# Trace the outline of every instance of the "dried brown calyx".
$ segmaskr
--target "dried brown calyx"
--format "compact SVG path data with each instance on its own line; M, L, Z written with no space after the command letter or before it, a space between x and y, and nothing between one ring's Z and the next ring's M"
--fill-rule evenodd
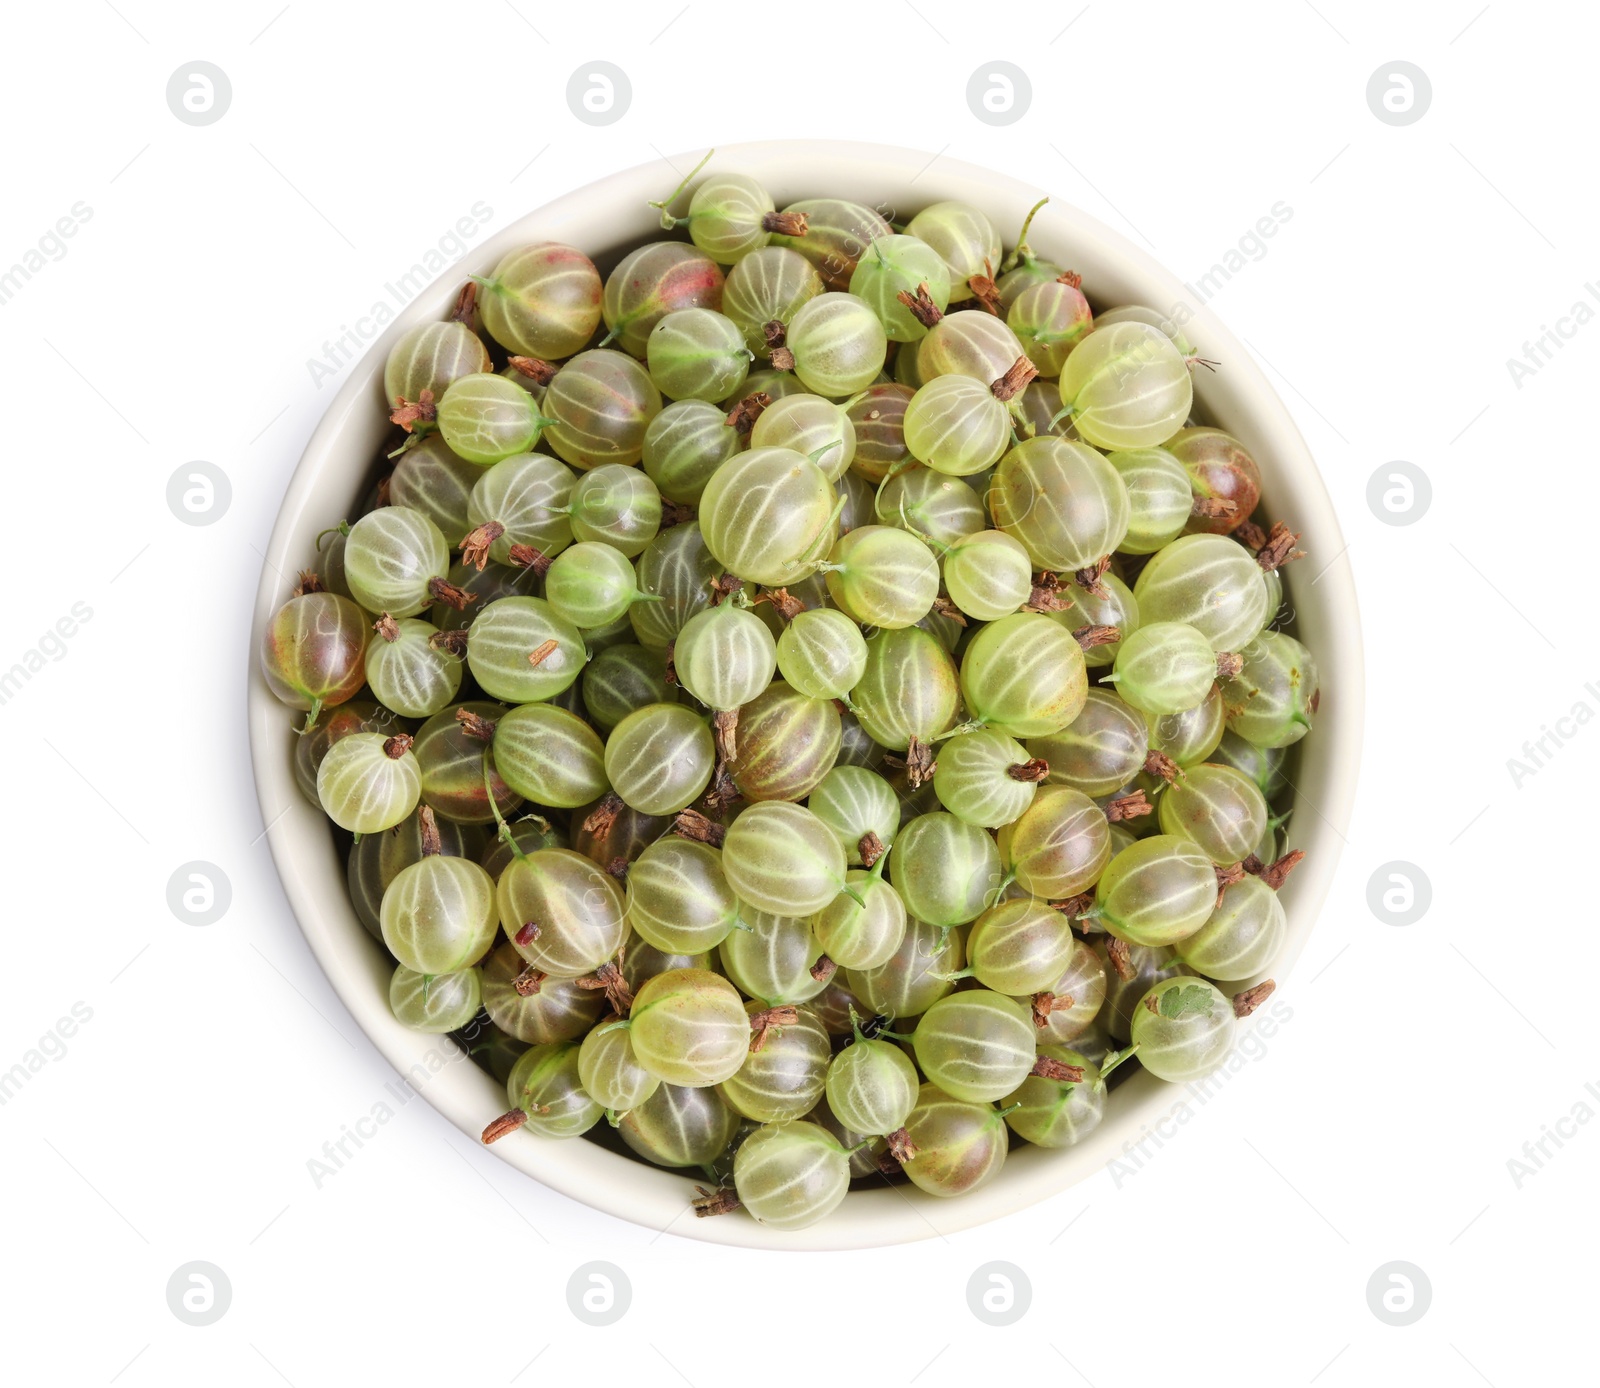
M616 962L608 961L599 966L593 975L577 978L576 983L578 987L591 991L603 990L608 1002L619 1017L627 1017L633 1003L633 995Z
M1067 898L1049 901L1049 905L1071 919L1075 919L1092 906L1094 899L1094 891L1086 891Z
M770 233L795 237L805 237L809 229L808 216L805 212L783 211L773 211L763 215L761 222L762 229Z
M772 605L786 621L791 621L805 609L805 603L783 587L762 589L752 601L753 605L764 603Z
M509 546L508 563L514 567L532 570L536 578L543 579L554 559L546 556L535 547L519 543Z
M1279 521L1274 523L1256 554L1256 561L1263 571L1271 572L1290 562L1305 556L1305 551L1295 548L1301 532L1293 532L1285 522Z
M1081 288L1082 280L1082 275L1072 270L1066 270L1056 278L1056 282L1076 289Z
M1114 824L1151 814L1154 808L1146 798L1144 791L1140 789L1110 800L1105 807L1106 820Z
M468 324L475 313L478 294L478 284L469 278L463 285L458 294L450 315L450 320Z
M1049 1025L1049 1019L1055 1011L1070 1009L1074 1004L1074 996L1070 994L1056 994L1046 990L1033 995L1031 1002L1031 1010L1034 1023L1037 1028L1043 1028Z
M661 503L661 519L659 529L666 530L694 519L698 515L694 506L670 501L663 499Z
M1025 611L1043 613L1068 610L1073 604L1071 596L1064 588L1058 576L1047 570L1041 572L1033 583L1029 600L1024 606Z
M1120 628L1114 625L1098 624L1088 624L1073 630L1072 634L1082 650L1087 651L1099 646L1113 644L1123 639Z
M907 1129L903 1126L887 1136L887 1151L885 1155L891 1158L897 1167L915 1156L917 1149L911 1140Z
M751 1033L749 1048L750 1052L759 1052L765 1044L768 1034L772 1029L798 1023L798 1011L794 1005L784 1005L764 1009L753 1014L750 1019Z
M402 396L390 416L391 422L399 426L408 434L413 432L419 424L432 423L437 417L437 407L432 390L424 387L416 401L408 401Z
M1147 752L1142 768L1146 773L1158 778L1170 785L1183 775L1181 767L1168 755L1153 748Z
M969 276L968 286L975 301L987 312L994 316L1002 316L1001 300L997 285L992 273L992 266L986 261L985 265L986 273Z
M541 927L534 920L528 920L517 930L513 938L517 945L525 948L531 945L539 939L542 933Z
M1275 891L1280 888L1292 872L1306 856L1304 850L1291 850L1271 864L1261 867L1256 873L1262 881Z
M1216 656L1216 679L1225 681L1236 678L1241 672L1243 668L1243 657L1237 653L1221 652Z
M1104 600L1109 597L1109 592L1101 581L1111 565L1111 556L1107 554L1090 566L1077 570L1073 576L1074 581L1093 596Z
M1067 1064L1046 1056L1038 1056L1029 1074L1056 1081L1076 1084L1082 1082L1085 1074L1083 1067Z
M1269 979L1260 984L1234 995L1232 1002L1235 1016L1242 1019L1248 1017L1275 992L1276 982Z
M398 621L385 611L374 623L373 628L374 632L388 644L398 640L400 632Z
M409 735L401 733L387 738L383 744L383 751L390 760L397 760L411 750L415 740Z
M737 759L737 731L739 716L739 709L714 711L712 718L712 727L715 745L719 761L725 764Z
M418 814L421 843L421 854L425 857L442 855L442 841L433 809L424 803L419 809Z
M607 792L583 821L581 827L585 834L598 838L603 838L610 832L618 816L624 807L624 801L614 792Z
M495 720L487 719L468 708L463 706L456 709L455 718L463 734L486 744L492 743L497 724Z
M427 638L430 649L447 651L458 658L465 658L468 646L468 631L463 628L436 631Z
M682 837L720 849L724 842L727 830L725 826L693 809L685 809L675 817L673 827L675 832Z
M508 365L521 375L531 380L540 386L549 386L558 368L550 362L534 357L519 355L508 357Z
M939 596L934 599L932 611L964 628L968 626L968 617L948 597Z
M773 369L781 371L792 371L796 365L793 353L786 346L786 326L781 320L773 319L763 325L763 337L769 351L769 360Z
M713 772L711 783L704 797L705 805L714 810L722 809L741 798L741 794L725 762L719 762Z
M297 576L297 582L292 592L292 596L296 597L323 591L323 585L319 575L314 570L301 570Z
M1227 866L1218 866L1214 868L1217 885L1217 905L1221 904L1224 894L1229 887L1244 879L1249 874L1242 862Z
M513 1108L496 1118L482 1131L481 1140L485 1145L493 1143L519 1129L526 1123L528 1114L520 1108Z
M459 546L463 563L473 565L480 573L485 569L492 544L504 535L505 529L502 523L493 520L485 522L468 532L462 539Z
M536 668L558 651L559 645L558 641L552 637L542 642L529 653L527 658L530 666Z
M1136 976L1136 970L1132 962L1129 945L1120 939L1112 938L1107 945L1107 953L1108 959L1119 978L1125 982L1130 981Z
M1039 758L1034 758L1027 761L1013 764L1007 767L1006 774L1010 779L1020 782L1036 784L1042 782L1048 777L1050 770L1048 762Z
M825 983L832 979L838 968L837 963L824 953L811 967L809 971L810 975L814 981Z
M991 393L1003 403L1010 401L1038 376L1038 369L1025 354L1018 357L1002 375L991 383Z
M549 975L528 965L513 981L513 987L519 996L526 997L537 995Z
M1237 512L1238 507L1236 502L1230 499L1217 497L1205 497L1196 495L1192 501L1191 514L1197 517L1211 519L1229 519Z
M1266 542L1266 532L1258 525L1247 519L1233 529L1230 535L1253 553L1258 553Z
M741 1208L741 1203L733 1189L720 1187L713 1189L698 1184L695 1188L697 1196L691 1203L697 1217L711 1217L732 1212Z
M901 290L896 297L908 309L923 327L931 329L941 321L944 315L929 295L927 283L923 282L918 285L915 292Z
M764 411L772 402L772 396L766 391L758 391L741 399L727 415L727 424L741 435L747 435Z
M908 747L904 757L889 756L884 759L890 766L906 769L908 782L913 789L919 788L934 776L937 768L937 763L932 747L913 735L909 737Z
M605 864L604 871L615 880L621 883L625 883L630 865L629 860L622 856L614 856Z
M863 866L869 870L880 860L886 850L884 844L875 832L870 831L862 835L858 843L858 849L863 862Z
M879 1173L884 1176L890 1178L902 1175L902 1160L909 1160L909 1157L902 1159L896 1154L892 1138L889 1146L876 1157L876 1166ZM913 1155L916 1150L913 1145L909 1150ZM906 1131L901 1128L900 1132Z
M711 582L711 601L713 606L719 605L733 594L738 592L744 587L744 580L738 576L725 572Z
M450 583L442 577L435 576L427 582L428 591L436 600L454 608L458 611L463 611L478 598L477 594L469 592Z

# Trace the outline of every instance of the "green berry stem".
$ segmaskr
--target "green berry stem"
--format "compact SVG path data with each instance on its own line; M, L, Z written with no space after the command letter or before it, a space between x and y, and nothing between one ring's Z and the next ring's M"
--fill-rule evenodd
M690 220L689 216L675 217L667 209L684 191L690 182L705 166L716 152L713 146L665 199L657 201L650 201L647 205L660 211L662 229L671 230L677 226Z

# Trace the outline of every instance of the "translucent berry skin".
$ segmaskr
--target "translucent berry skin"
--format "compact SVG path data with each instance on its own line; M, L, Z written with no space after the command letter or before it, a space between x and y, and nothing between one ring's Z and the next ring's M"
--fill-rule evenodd
M1070 408L1077 433L1086 441L1106 450L1150 447L1162 444L1182 427L1192 407L1192 383L1186 361L1168 337L1158 329L1135 321L1097 327L1077 344L1063 366L1060 378L1061 403Z
M843 698L856 685L865 669L867 657L866 643L856 622L834 608L815 608L800 612L784 628L776 643L777 668L789 685L811 698L823 699Z
M1187 472L1175 456L1165 448L1146 448L1111 452L1106 459L1118 473L1127 489L1130 502L1130 520L1128 530L1119 547L1120 552L1130 554L1149 554L1158 550L1181 534L1190 521L1193 497Z
M1147 622L1121 641L1112 676L1123 699L1150 717L1177 714L1200 705L1206 698L1217 676L1216 656L1204 634L1184 622Z
M1280 953L1287 933L1287 917L1280 898L1260 877L1249 875L1227 887L1218 905L1200 929L1173 946L1178 958L1195 971L1220 983L1241 983L1265 973Z
M740 793L749 801L775 800L800 801L810 794L835 763L841 743L841 719L831 700L810 697L781 681L775 681L741 709L737 732L738 753L729 767Z
M508 565L512 546L523 545L536 550L546 558L552 558L572 542L571 499L577 479L570 468L545 453L527 453L510 456L482 472L468 499L467 524L474 528L491 521L500 524L504 533L490 544L489 556L496 564Z
M1108 689L1097 687L1088 689L1084 706L1073 722L1059 732L1027 741L1027 753L1049 763L1048 784L1072 787L1093 798L1113 795L1135 778L1142 769L1150 745L1145 716Z
M365 681L364 657L369 635L369 622L355 602L328 592L314 592L292 598L275 613L263 632L260 656L262 674L275 697L293 709L316 710L342 704L354 697Z
M470 859L432 854L401 870L385 891L380 919L385 945L402 965L424 975L446 974L476 964L492 946L499 923L494 884L485 869Z
M472 701L448 707L432 717L418 731L413 751L419 767L422 800L443 817L459 823L484 824L493 821L495 807L504 815L512 814L521 802L521 797L504 782L491 763L486 785L483 743L467 734L455 714L460 707L492 722L507 712L503 705L487 701ZM489 802L490 789L494 797L494 807Z
M1126 535L1130 519L1130 501L1122 479L1101 454L1083 444L1049 435L1022 441L1001 459L987 498L995 525L1021 542L1038 568L1068 574L1090 566L1119 547Z
M906 1126L915 1154L902 1165L906 1175L923 1191L933 1196L952 1197L982 1188L1001 1174L1009 1144L1009 1132L998 1110L989 1104L963 1101L931 1083L923 1085Z
M609 786L603 768L603 744L589 723L567 711L549 704L529 703L508 710L495 727L493 759L496 770L513 790L536 804L556 809L572 809L590 803L602 795Z
M969 282L972 277L991 274L999 267L1001 259L1000 238L987 216L979 209L959 201L942 201L930 205L918 213L907 226L907 234L922 240L939 254L948 267L953 295L959 299L972 293Z
M891 847L899 826L899 803L892 787L877 773L864 767L840 763L830 770L809 797L807 806L834 832L851 866L863 865L861 841L868 833L875 834L883 848Z
M391 979L389 994L391 1008L397 1020L410 1029L432 1034L443 1034L466 1026L477 1013L480 1005L481 983L478 969L471 967L440 975L429 976L400 965Z
M960 669L960 687L970 715L1017 738L1044 736L1069 725L1080 713L1087 695L1087 678L1081 647L1062 625L1041 614L1018 613L984 625L966 645Z
M987 384L965 375L955 374L936 377L918 389L905 409L905 442L912 455L931 468L951 476L969 476L993 466L1011 445L1012 423L1006 407Z
M442 579L449 569L449 550L445 538L434 523L419 512L400 506L388 506L365 515L352 527L345 546L345 574L354 600L367 610L399 618L413 616L432 603L431 580Z
M899 1045L883 1040L859 1038L835 1057L828 1069L825 1088L831 1111L846 1128L868 1135L885 1137L903 1127L917 1101L920 1085L915 1066Z
M641 466L665 498L678 504L695 505L712 473L741 447L738 433L727 422L727 412L708 401L686 400L669 403L647 426L641 448Z
M938 1000L954 991L955 984L948 976L964 966L963 931L951 930L911 917L900 947L886 963L867 970L849 970L845 978L852 992L876 1012L891 1016L919 1016Z
M464 323L451 321L423 323L409 330L396 342L386 361L384 375L384 394L391 408L397 407L404 401L416 403L427 390L437 402L454 381L464 376L492 371L490 355L482 342Z
M856 430L856 450L851 469L872 483L878 483L909 456L904 434L904 414L915 392L913 388L896 383L879 383L869 386L844 406Z
M867 640L867 664L852 694L856 717L871 739L892 751L906 751L912 735L927 743L951 726L960 696L956 666L945 649L929 633L915 627L877 633Z
M1129 1038L1132 1010L1155 982L1186 972L1186 968L1170 947L1147 947L1131 943L1124 961L1132 975L1125 980L1118 969L1109 962L1105 941L1097 936L1096 955L1105 956L1107 973L1105 999L1095 1027L1119 1044L1125 1044Z
M1112 572L1101 575L1100 584L1105 594L1098 597L1074 585L1058 592L1058 596L1067 598L1070 604L1066 609L1048 614L1072 632L1086 625L1116 626L1123 640L1142 624L1142 617L1132 590ZM1085 663L1091 669L1112 666L1122 643L1118 641L1092 647L1084 653Z
M1000 854L993 838L985 830L964 823L945 811L919 815L902 827L890 859L890 876L912 918L946 929L973 921L986 907L1001 884Z
M741 329L747 347L762 361L770 358L772 347L764 331L767 324L775 321L787 326L802 305L825 291L822 278L804 256L784 247L770 246L743 257L728 274L723 299L723 311Z
M620 720L607 739L605 747L605 774L615 792L632 808L648 815L674 815L691 804L709 784L715 758L712 734L703 719L687 706L663 703L645 706Z
M865 902L865 906L842 891L832 902L810 918L811 929L826 955L841 967L866 970L887 963L903 943L908 917L897 891L880 878L858 870L847 875L847 886Z
M481 466L489 466L509 456L530 451L540 436L545 424L538 404L528 392L509 380L492 372L460 377L447 388L437 407L437 426L448 447L459 457Z
M639 645L620 643L599 653L590 661L581 679L581 690L585 711L591 724L604 735L628 714L648 704L677 702L677 689L666 681L664 657Z
M1267 588L1259 566L1244 547L1226 536L1188 535L1173 541L1151 557L1140 573L1133 590L1143 622L1187 622L1205 635L1215 650L1237 652L1261 630L1270 614Z
M1225 730L1215 748L1205 759L1232 766L1249 776L1269 801L1277 797L1289 784L1283 770L1287 753L1284 748L1259 747L1230 730Z
M700 524L706 544L724 570L765 586L781 586L808 575L828 547L836 496L825 475L809 459L791 449L748 449L725 462L710 479L701 498Z
M946 589L952 601L966 615L978 621L994 621L1018 611L1031 598L1033 568L1028 553L1019 540L1003 531L984 529L957 540L944 554L942 569Z
M678 682L693 696L713 710L734 710L756 698L771 683L777 662L776 644L768 627L752 612L727 601L693 615L684 625L675 642L673 657Z
M671 1168L708 1166L724 1154L740 1125L740 1116L725 1104L715 1088L681 1086L663 1083L647 1098L622 1117L618 1126L619 1133L631 1151L656 1165Z
M940 573L937 561L928 546L910 532L893 527L868 525L853 530L840 538L830 550L825 568L828 591L839 607L863 625L889 630L912 626L929 612L938 593Z
M744 927L731 932L718 948L717 958L720 969L744 994L770 1007L810 1002L824 991L828 984L810 973L823 953L806 919L754 909L746 902L739 917Z
M580 631L560 618L547 601L530 597L508 597L490 603L476 616L468 633L468 663L475 680L487 695L515 703L547 700L569 687L582 672L587 653Z
M485 475L483 468L456 456L440 436L430 435L402 455L390 477L389 498L391 504L409 507L426 515L449 541L459 541L471 527L468 517L469 500L474 488Z
M1280 632L1264 631L1238 651L1244 661L1241 672L1221 685L1227 729L1261 748L1284 748L1301 739L1310 729L1320 701L1319 675L1313 655L1302 643Z
M1220 689L1213 685L1202 702L1193 708L1151 719L1149 726L1149 746L1171 758L1183 770L1212 759L1212 755L1225 732L1224 707Z
M658 602L634 604L628 617L640 644L651 651L663 652L674 642L689 618L711 605L712 584L724 571L707 545L698 522L688 522L663 531L642 551L637 566L640 590L662 599Z
M1069 1043L1081 1036L1092 1024L1099 1013L1107 992L1106 966L1087 942L1079 940L1074 944L1071 956L1060 974L1047 988L1056 1000L1044 1025L1035 1027L1042 1052L1046 1045ZM1020 1003L1031 1003L1031 998L1017 998Z
M1081 791L1065 786L1048 786L1041 789L1023 815L999 832L999 847L1003 859L1016 880L1033 895L1052 901L1073 897L1095 883L1111 858L1110 830L1103 812Z
M634 358L645 358L649 333L665 315L675 310L698 307L721 311L724 277L721 268L700 249L680 242L662 241L647 244L626 255L604 282L601 311L611 339Z
M1028 808L1038 789L1034 782L1011 775L1011 769L1024 767L1030 756L1022 744L998 729L979 729L951 738L940 750L934 780L935 792L944 808L966 822L991 829L1013 822Z
M789 325L785 344L794 356L794 373L811 392L830 397L846 397L872 384L883 367L888 343L883 326L865 303L849 294L825 293L803 304Z
M719 173L708 176L697 188L691 200L686 218L693 243L720 265L733 265L746 256L766 246L771 236L763 226L764 215L774 211L774 203L766 188L754 178L736 173Z
M820 397L808 394L789 396L776 401L764 410L751 431L749 441L751 448L784 447L805 454L821 469L829 481L837 483L851 465L856 447L855 427L844 408Z
M941 551L985 530L986 520L981 500L975 490L964 481L923 466L911 466L881 484L875 499L874 514L878 521L914 535Z
M478 308L485 330L510 353L547 360L560 360L581 351L595 334L601 319L602 282L594 263L578 249L557 242L541 242L507 252L487 279L479 282Z
M986 911L973 925L968 936L968 960L974 977L986 988L1015 997L1049 990L1071 961L1076 943L1068 918L1041 900L1025 897L1004 901Z
M367 700L345 701L319 720L312 730L297 737L293 752L295 777L298 787L308 800L316 805L316 774L330 746L342 738L356 732L378 732L387 737L408 730L407 724L390 710Z
M949 314L940 320L916 349L913 360L920 379L914 383L920 386L942 375L957 374L969 376L990 387L1026 354L1016 334L1001 320L984 312L968 311Z
M1014 1110L1006 1114L1005 1122L1016 1135L1037 1146L1058 1149L1077 1144L1097 1128L1104 1115L1107 1096L1099 1081L1100 1069L1080 1052L1056 1045L1040 1046L1040 1055L1064 1065L1079 1067L1085 1073L1080 1081L1057 1080L1031 1075L1002 1101L1002 1108Z
M605 462L579 477L571 493L570 516L573 535L577 540L608 545L631 559L639 555L659 533L661 517L660 493L650 478L635 467Z
M1267 829L1270 812L1260 789L1246 776L1230 767L1203 764L1191 768L1159 797L1158 811L1162 832L1192 839L1217 865L1236 864L1253 852Z
M596 1027L582 1038L577 1061L581 1085L597 1103L614 1115L626 1114L654 1094L661 1082L639 1063L632 1046L631 1028L619 1027Z
M790 247L810 261L831 290L847 290L855 270L867 248L876 239L893 234L888 221L876 210L847 200L828 198L814 198L792 203L783 210L787 213L804 213L808 223L806 235L797 237L780 234L773 235L773 245Z
M1233 502L1234 509L1225 515L1215 517L1191 516L1186 525L1190 533L1227 534L1243 521L1250 519L1259 505L1262 483L1261 472L1255 460L1237 439L1221 430L1209 426L1180 429L1165 445L1184 469L1195 497Z
M629 1018L635 1055L643 1066L667 1084L704 1088L724 1082L737 1072L748 1054L751 1035L748 1015L736 989L728 980L707 970L681 969L660 974L644 983L637 992Z
M633 465L641 459L646 428L662 408L661 394L647 372L627 354L598 348L571 358L556 374L546 392L543 407L551 422L546 438L557 455L573 466L584 471L609 463Z
M535 969L557 979L572 979L591 974L603 963L614 958L626 935L623 895L614 879L583 855L564 849L542 849L512 862L502 874L496 891L499 916L522 958ZM531 923L539 928L532 938L523 944L522 929Z
M822 1095L831 1055L831 1039L814 1012L797 1007L797 1021L769 1027L759 1048L749 1051L737 1072L718 1087L725 1102L742 1116L757 1123L787 1123L808 1113ZM761 1002L749 1002L744 1009L752 1018L765 1008Z
M927 328L898 297L902 292L916 296L920 287L941 313L949 306L951 290L951 275L942 257L927 243L912 235L886 235L875 240L862 256L850 278L849 292L866 302L882 324L890 341L915 343L927 334Z
M1222 1064L1232 1046L1236 1026L1232 1003L1209 982L1191 977L1176 977L1156 983L1133 1010L1131 1020L1131 1040L1138 1048L1137 1056L1145 1070L1168 1082L1187 1083L1203 1078ZM1175 1016L1164 1015L1163 1003L1174 995L1192 1000Z
M601 1107L582 1087L578 1064L579 1046L563 1042L533 1046L518 1059L507 1081L508 1095L511 1105L526 1114L525 1127L542 1136L553 1138L576 1138L596 1124L603 1116Z
M627 882L627 916L630 927L646 944L664 952L683 955L702 954L718 946L739 921L740 904L722 869L721 851L708 845L669 835L646 848L630 867Z
M849 1159L833 1134L813 1123L801 1121L761 1127L741 1144L734 1158L734 1187L745 1210L762 1225L781 1230L805 1229L827 1217L842 1203L849 1187Z
M408 718L426 719L454 701L464 672L462 660L448 650L429 644L438 631L431 623L412 617L397 622L398 632L393 641L381 636L368 643L365 659L366 680L377 697L395 713Z
M410 749L394 757L385 748L393 742L380 733L356 733L332 745L319 768L317 778L318 799L324 810L338 826L356 834L373 834L396 826L416 809L421 783L417 760Z
M1170 835L1160 834L1142 839L1113 856L1096 885L1095 918L1108 932L1130 944L1152 947L1171 944L1199 930L1214 909L1217 891L1213 862L1195 843Z
M1155 327L1167 336L1185 358L1197 355L1196 349L1183 333L1181 325L1160 311L1143 305L1121 305L1103 311L1097 317L1097 323L1103 327L1124 322L1139 322Z
M674 400L699 399L709 402L719 401L738 390L746 378L752 356L737 325L722 314L706 308L679 309L664 316L651 331L647 343L647 361L650 378L662 394Z
M830 903L844 882L846 870L843 850L830 828L803 806L782 800L761 801L743 810L728 829L724 844L724 868L738 896L759 910L794 917L808 916Z
M522 995L514 984L529 966L509 940L503 940L487 957L482 967L482 989L484 1005L495 1025L517 1039L530 1044L581 1040L607 1010L604 991L581 988L571 979L544 978L536 992Z
M1093 317L1087 300L1078 288L1059 279L1032 285L1018 295L1007 310L1006 322L1020 340L1029 358L1043 378L1058 377L1073 348L1093 329Z

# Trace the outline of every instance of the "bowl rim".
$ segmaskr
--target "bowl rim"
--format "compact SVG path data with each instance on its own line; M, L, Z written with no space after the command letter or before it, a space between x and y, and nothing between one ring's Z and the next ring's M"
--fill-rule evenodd
M607 244L596 260L661 231L647 199L664 195L701 151L629 167L572 191L514 220L443 272L401 308L353 367L309 438L289 482L266 549L254 610L246 711L253 768L265 832L286 899L316 959L344 1006L385 1059L449 1120L475 1141L484 1123L505 1107L504 1089L479 1067L450 1065L454 1042L401 1027L387 1007L387 981L392 969L354 913L327 820L301 795L292 772L293 714L270 693L256 659L266 621L287 596L288 576L313 552L306 539L327 527L329 496L353 500L385 428L378 405L384 360L400 333L447 314L464 273L486 272L510 249L533 240L569 240L588 249L602 226ZM1103 303L1138 303L1188 314L1184 328L1223 369L1196 382L1197 408L1264 459L1264 497L1299 529L1320 573L1308 581L1286 576L1301 632L1323 671L1337 671L1337 683L1325 683L1316 734L1305 740L1300 778L1314 783L1313 815L1292 818L1286 844L1308 850L1308 858L1283 889L1291 931L1272 973L1281 984L1291 972L1329 891L1353 806L1362 737L1364 679L1359 614L1347 549L1326 485L1288 410L1244 347L1192 290L1117 231L1054 197L1038 212L1028 236L1035 253L1083 271L1092 291L1108 285L1125 292L1095 295ZM546 1140L524 1130L494 1144L495 1155L563 1195L636 1224L714 1243L760 1249L829 1250L877 1247L946 1235L1013 1214L1085 1179L1131 1151L1198 1087L1168 1085L1141 1071L1115 1090L1114 1111L1081 1144L1060 1151L1016 1148L996 1181L957 1200L940 1200L905 1185L853 1191L841 1209L807 1230L775 1232L744 1216L685 1220L694 1173L653 1168L588 1142ZM766 182L781 205L819 192L870 202L898 221L886 195L921 205L954 198L981 206L1004 235L1043 194L1023 181L942 155L870 142L776 140L719 146L707 170L740 170ZM1295 786L1295 808L1308 797Z

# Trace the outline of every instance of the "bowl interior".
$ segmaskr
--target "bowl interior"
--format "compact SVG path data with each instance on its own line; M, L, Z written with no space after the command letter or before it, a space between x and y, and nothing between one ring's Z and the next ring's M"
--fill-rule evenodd
M446 316L465 273L487 273L507 250L532 240L559 240L578 246L605 267L631 246L662 233L647 199L660 197L679 176L658 162L610 176L538 209L496 235L412 302L356 365L314 433L290 484L272 535L255 607L248 719L258 794L284 890L312 949L352 1015L399 1072L433 1075L422 1091L435 1107L470 1136L505 1107L505 1089L475 1065L450 1065L437 1075L439 1054L454 1043L400 1027L387 1005L391 963L357 920L348 898L344 863L324 815L298 792L291 769L295 717L272 696L252 661L264 623L289 594L283 578L312 561L317 533L353 511L367 491L375 459L388 430L380 378L392 342L413 324ZM1079 271L1097 309L1134 302L1183 316L1186 334L1220 369L1197 372L1195 417L1238 436L1262 466L1266 511L1292 521L1311 557L1285 574L1299 636L1317 656L1323 677L1318 729L1301 743L1288 845L1309 855L1282 891L1290 922L1289 941L1272 973L1282 987L1302 949L1331 881L1352 805L1361 731L1362 668L1356 600L1338 523L1316 466L1285 407L1240 344L1178 280L1112 230L1067 204L1053 200L1036 216L1029 239L1037 253ZM787 1249L872 1247L950 1233L1021 1209L1092 1174L1183 1096L1180 1090L1139 1072L1115 1090L1103 1125L1080 1145L1063 1151L1017 1146L994 1184L958 1200L940 1201L905 1185L853 1191L838 1213L805 1231L775 1234L743 1216L704 1220L685 1218L694 1174L659 1170L591 1142L543 1140L524 1130L495 1144L496 1154L553 1189L639 1224L719 1243ZM977 167L911 150L855 143L769 142L721 148L708 169L745 171L765 183L779 204L824 193L864 202L900 223L929 202L959 198L984 209L1008 243L1042 191ZM687 171L698 154L673 161Z

